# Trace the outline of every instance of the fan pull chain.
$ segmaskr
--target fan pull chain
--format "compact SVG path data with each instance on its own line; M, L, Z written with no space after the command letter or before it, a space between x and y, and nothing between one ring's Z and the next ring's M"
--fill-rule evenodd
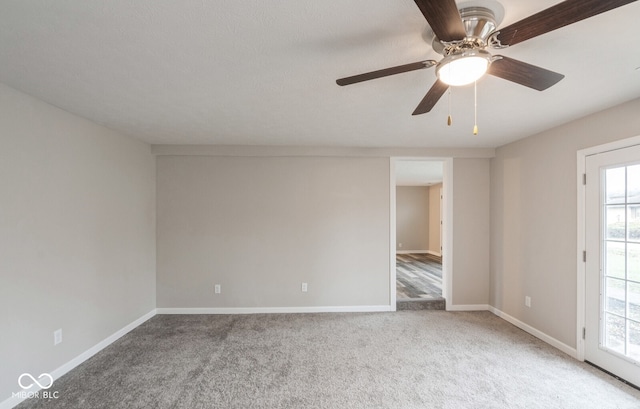
M474 84L474 122L473 135L477 135L478 134L477 117L477 81L475 81Z
M451 106L451 87L449 87L448 90L448 112L447 125L450 126L452 125Z

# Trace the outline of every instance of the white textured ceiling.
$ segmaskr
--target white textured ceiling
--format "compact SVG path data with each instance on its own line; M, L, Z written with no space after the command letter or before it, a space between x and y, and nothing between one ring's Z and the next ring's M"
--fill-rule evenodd
M153 144L281 145L381 147L495 147L640 96L640 54L637 45L640 1L508 48L500 53L565 74L567 78L543 93L489 76L478 82L480 135L472 136L473 116L472 86L453 90L453 127L446 127L447 103L444 97L431 113L413 117L411 113L436 78L432 68L342 87L335 84L337 78L383 68L438 57L421 37L427 23L412 0L347 0L338 2L287 0L120 0L98 1L74 0L0 0L0 81L68 111ZM557 3L553 0L501 0L505 10L504 26Z

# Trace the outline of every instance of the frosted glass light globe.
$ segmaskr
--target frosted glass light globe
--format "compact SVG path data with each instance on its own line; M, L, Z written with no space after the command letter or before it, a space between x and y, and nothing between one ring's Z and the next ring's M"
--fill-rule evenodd
M488 52L480 50L470 50L457 54L453 54L445 57L437 66L436 71L439 80L450 86L461 86L470 84L482 77L486 72L489 66L491 57Z

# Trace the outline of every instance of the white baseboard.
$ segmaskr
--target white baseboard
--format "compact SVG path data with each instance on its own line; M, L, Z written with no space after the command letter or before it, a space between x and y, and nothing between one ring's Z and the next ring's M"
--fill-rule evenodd
M430 251L432 250L427 250L427 252L425 253L429 254L439 257L441 257L441 253L440 252Z
M385 312L392 311L392 307L388 305L376 305L372 306L338 306L306 307L252 307L244 308L240 307L222 308L156 308L157 314L262 314L285 313L314 313L337 312Z
M578 356L576 348L571 347L558 340L511 316L492 306L488 306L490 311L497 316L507 321L534 336L567 354L573 358L578 359Z
M55 381L105 348L120 338L157 314L155 309L137 319L114 333L79 355L56 369L49 373ZM9 409L14 407L23 401L27 399L16 395L13 396L1 402L0 403L0 409ZM36 392L40 390L40 388L34 388L29 391L32 392Z
M489 310L490 306L485 304L471 305L452 305L446 304L446 310L449 311L485 311Z

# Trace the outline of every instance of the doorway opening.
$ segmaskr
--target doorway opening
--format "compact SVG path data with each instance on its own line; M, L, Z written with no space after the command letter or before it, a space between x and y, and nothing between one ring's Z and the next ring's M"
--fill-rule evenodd
M392 184L392 220L396 222L392 224L392 256L392 290L395 296L395 305L397 310L418 309L446 309L445 284L445 270L443 260L445 245L443 238L445 214L445 163L444 159L408 158L398 158L393 161Z

